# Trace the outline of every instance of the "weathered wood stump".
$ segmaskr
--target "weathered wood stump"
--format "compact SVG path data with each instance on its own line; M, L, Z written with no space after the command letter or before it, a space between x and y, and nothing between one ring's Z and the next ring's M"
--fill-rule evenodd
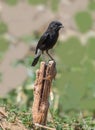
M36 75L36 80L34 86L34 100L32 109L33 121L34 125L36 123L43 125L46 125L48 111L49 105L49 97L51 88L52 80L55 78L56 74L56 65L54 61L49 61L49 62L47 65L45 62L41 62L40 67L40 68L41 69L37 70Z

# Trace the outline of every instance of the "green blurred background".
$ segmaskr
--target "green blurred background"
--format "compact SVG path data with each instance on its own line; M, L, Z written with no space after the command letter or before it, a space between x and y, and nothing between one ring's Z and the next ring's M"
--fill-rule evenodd
M1 2L0 11L0 90L1 88L0 95L0 104L8 103L17 104L31 105L33 100L33 84L35 80L35 75L36 69L38 69L42 60L44 60L43 55L41 58L37 66L33 68L31 67L31 63L34 57L34 53L37 42L44 31L52 20L58 20L62 22L65 28L60 31L60 36L58 42L52 52L51 52L55 59L57 64L57 74L56 79L53 83L52 88L53 88L54 98L51 105L52 109L57 110L61 113L65 111L66 112L73 110L78 110L76 111L84 110L95 111L95 0L85 0L84 3L79 0L47 0L49 1L43 0L20 0L22 1L16 0L6 0ZM50 60L46 56L47 61Z

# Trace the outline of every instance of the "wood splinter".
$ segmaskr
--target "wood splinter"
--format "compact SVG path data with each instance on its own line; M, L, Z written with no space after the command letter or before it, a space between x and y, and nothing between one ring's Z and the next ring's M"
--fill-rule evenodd
M34 125L36 123L43 125L46 125L48 111L49 105L49 98L50 92L52 81L55 78L56 74L56 65L54 61L49 61L49 62L47 65L45 62L41 62L40 67L40 68L41 69L37 70L36 75L36 80L34 86L34 100L32 109L33 121Z

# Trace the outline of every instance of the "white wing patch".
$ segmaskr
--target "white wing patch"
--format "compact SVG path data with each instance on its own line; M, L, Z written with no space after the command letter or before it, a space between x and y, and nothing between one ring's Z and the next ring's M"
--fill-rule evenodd
M36 53L35 57L36 58L42 54L42 52L39 48L37 51L37 55Z

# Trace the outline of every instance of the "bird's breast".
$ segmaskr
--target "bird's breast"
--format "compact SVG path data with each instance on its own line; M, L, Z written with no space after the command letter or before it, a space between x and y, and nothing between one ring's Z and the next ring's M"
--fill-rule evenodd
M58 38L58 34L57 33L55 34L50 35L50 39L49 37L47 44L47 49L51 49L56 43Z

